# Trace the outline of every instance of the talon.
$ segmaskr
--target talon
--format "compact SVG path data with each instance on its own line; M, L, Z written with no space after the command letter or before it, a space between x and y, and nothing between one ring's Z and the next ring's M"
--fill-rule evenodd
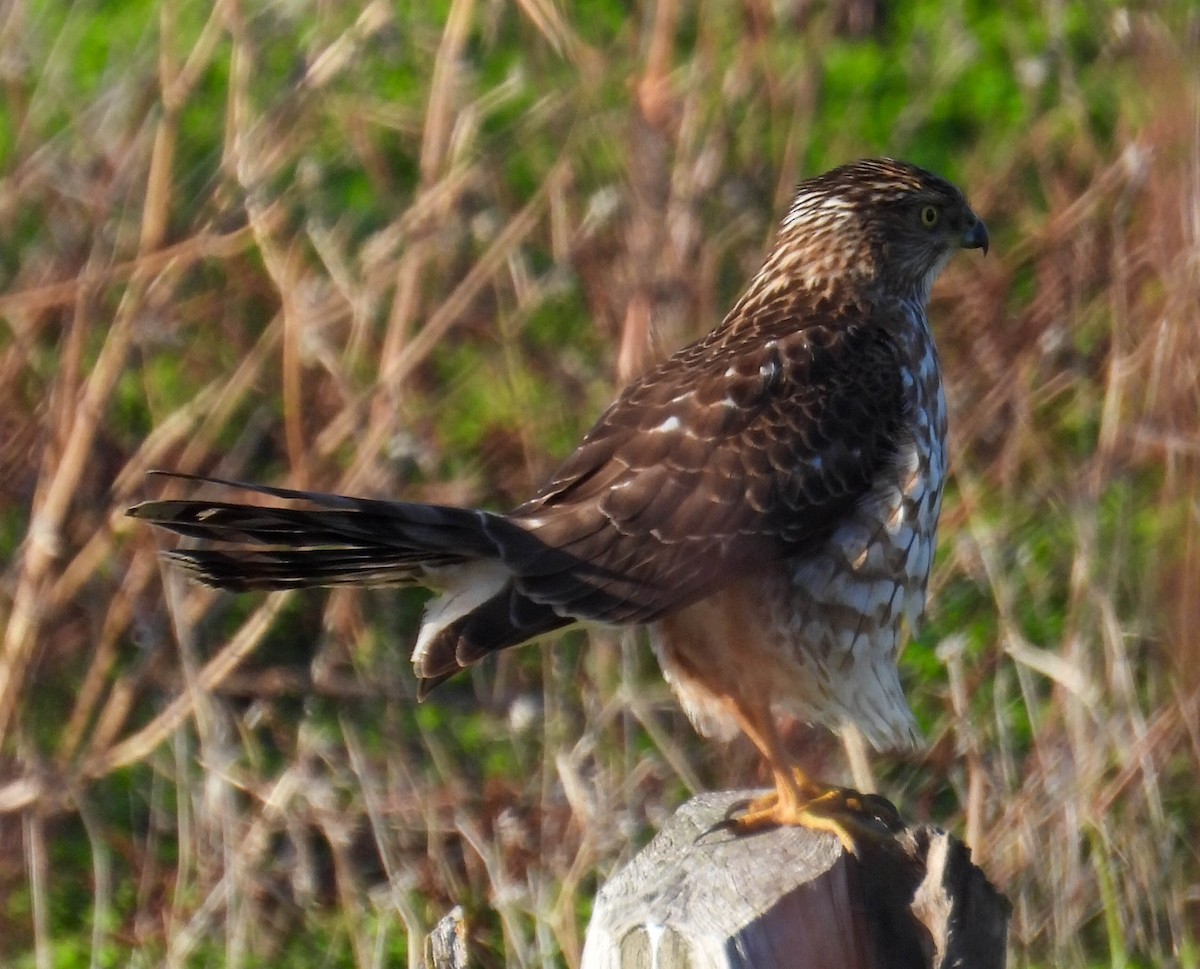
M786 825L798 826L835 835L847 852L861 858L861 849L866 843L886 841L888 836L903 828L903 822L895 806L884 797L872 794L865 795L852 789L815 783L805 778L803 784L796 784L804 793L813 795L804 800L797 800L790 791L783 796L778 790L744 803L744 814L733 815L740 805L732 806L727 817L727 827L741 834L757 833L769 828Z
M725 816L725 822L732 822L737 820L737 818L745 815L739 815L739 812L749 812L755 799L748 798L734 802L727 808Z
M877 821L887 827L889 831L895 832L903 828L904 823L899 811L891 801L878 794L863 795L863 812L869 814Z

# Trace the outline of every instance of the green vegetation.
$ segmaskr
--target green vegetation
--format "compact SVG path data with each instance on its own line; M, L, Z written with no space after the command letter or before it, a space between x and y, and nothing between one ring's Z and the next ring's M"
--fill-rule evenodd
M993 234L990 258L952 264L931 307L950 387L954 459L927 624L905 654L907 689L931 746L921 755L875 759L880 784L910 816L954 828L1013 902L1013 964L1037 966L1197 966L1200 817L1200 241L1197 224L1200 13L1186 0L1127 6L1096 0L1009 4L676 2L188 3L178 0L48 3L14 0L0 15L0 930L0 963L17 966L415 966L422 934L454 903L465 906L479 966L577 964L593 892L693 790L761 781L751 750L701 742L673 702L640 635L593 629L491 660L417 707L407 657L424 596L416 591L271 597L215 595L157 567L156 537L121 514L144 494L185 490L143 474L154 466L363 494L504 507L528 495L627 378L655 354L711 329L759 262L795 180L858 155L889 153L935 168L963 185ZM653 332L641 335L634 300L649 306Z

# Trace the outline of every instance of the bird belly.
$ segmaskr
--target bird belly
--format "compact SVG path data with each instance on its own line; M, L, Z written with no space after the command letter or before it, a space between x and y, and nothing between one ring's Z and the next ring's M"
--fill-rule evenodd
M781 577L782 594L772 598L774 624L793 691L781 697L777 706L838 730L853 723L876 749L913 746L919 739L914 720L903 695L896 664L904 625L913 626L923 613L926 587L934 551L937 499L925 507L933 514L921 514L918 505L895 492L876 509L866 509L839 527L821 552L792 561L788 573Z
M775 707L839 730L853 723L876 749L910 747L920 742L916 724L902 691L896 663L905 626L913 630L924 613L926 588L934 557L937 525L946 470L944 401L939 380L934 379L912 429L914 442L902 448L892 469L848 519L840 524L820 549L792 559L775 581L783 587L768 599L790 683Z
M919 742L919 733L901 687L896 663L904 625L913 626L923 613L926 587L932 563L945 467L944 447L905 448L897 461L894 474L816 549L740 579L701 601L661 620L652 627L652 641L665 675L697 729L704 735L729 738L739 729L730 707L766 708L840 731L853 723L876 749L911 747Z

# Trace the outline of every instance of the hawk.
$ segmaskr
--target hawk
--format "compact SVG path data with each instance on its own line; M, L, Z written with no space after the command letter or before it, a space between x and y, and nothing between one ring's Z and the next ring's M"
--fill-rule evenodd
M784 713L837 730L854 724L875 748L911 746L918 738L895 665L903 631L923 613L946 469L946 402L926 305L932 284L956 249L989 247L986 228L954 185L909 163L882 159L853 162L801 183L763 266L719 327L628 386L539 492L510 513L367 499L223 482L307 507L194 500L148 501L129 510L137 518L219 545L175 550L168 555L204 583L235 590L347 585L419 584L434 588L412 655L421 695L482 657L580 621L617 625L646 624L663 671L699 731L726 738L741 730L758 747L773 775L775 791L752 802L733 823L746 831L773 824L797 824L834 833L852 851L870 813L868 798L809 779L788 757L775 718Z

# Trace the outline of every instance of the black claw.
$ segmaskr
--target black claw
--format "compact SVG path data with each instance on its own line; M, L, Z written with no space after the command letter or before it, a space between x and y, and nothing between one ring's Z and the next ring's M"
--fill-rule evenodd
M861 811L893 833L904 829L905 825L902 816L894 804L886 798L877 794L862 795Z

